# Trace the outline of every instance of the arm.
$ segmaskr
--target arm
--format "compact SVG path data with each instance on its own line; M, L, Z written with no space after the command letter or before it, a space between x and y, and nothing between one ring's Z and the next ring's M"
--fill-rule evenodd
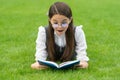
M84 67L85 68L87 66L88 66L87 60L88 62L89 60L89 58L87 56L87 51L86 53L87 46L86 42L85 35L82 29L82 26L78 26L80 27L76 27L75 34L76 45L75 50L77 54L76 59L79 60L80 60L80 64L79 65L80 67ZM85 65L85 66L84 66L84 65Z
M46 35L45 28L41 26L40 28L39 26L39 30L36 42L36 51L35 58L36 62L38 60L46 60L46 59L48 55L46 49Z

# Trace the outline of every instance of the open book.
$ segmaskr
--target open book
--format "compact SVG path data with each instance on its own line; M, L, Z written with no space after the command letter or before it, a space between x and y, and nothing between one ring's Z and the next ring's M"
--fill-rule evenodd
M80 60L69 61L58 64L54 62L50 61L40 60L38 60L39 64L40 64L50 67L54 69L65 69L73 67L75 65L79 64Z

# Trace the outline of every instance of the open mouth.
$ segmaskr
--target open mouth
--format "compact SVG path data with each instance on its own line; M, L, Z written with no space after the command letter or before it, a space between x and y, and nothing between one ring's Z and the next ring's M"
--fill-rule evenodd
M65 30L58 30L58 32L63 32Z

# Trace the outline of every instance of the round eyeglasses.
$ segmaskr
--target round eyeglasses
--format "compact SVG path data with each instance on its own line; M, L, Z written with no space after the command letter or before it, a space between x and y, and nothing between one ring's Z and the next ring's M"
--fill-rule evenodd
M59 23L61 24L55 23L54 23L51 25L55 28L59 27L60 26L64 28L68 26L68 23L64 22L65 23Z

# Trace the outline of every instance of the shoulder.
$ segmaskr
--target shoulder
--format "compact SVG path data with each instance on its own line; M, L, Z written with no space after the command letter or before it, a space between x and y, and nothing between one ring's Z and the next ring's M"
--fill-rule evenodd
M83 25L79 25L81 26L76 26L75 30L75 34L78 34L83 33L83 28L82 30Z
M38 37L42 37L46 36L46 34L45 27L41 26L39 26L38 31Z
M80 26L76 26L75 33L75 39L78 40L86 38L85 37L85 36L84 32L82 28L83 26L81 24Z
M39 26L38 31L41 32L45 32L45 27L41 26Z
M36 42L39 43L47 41L46 40L46 36L45 27L41 26L39 26L38 31L37 39Z

